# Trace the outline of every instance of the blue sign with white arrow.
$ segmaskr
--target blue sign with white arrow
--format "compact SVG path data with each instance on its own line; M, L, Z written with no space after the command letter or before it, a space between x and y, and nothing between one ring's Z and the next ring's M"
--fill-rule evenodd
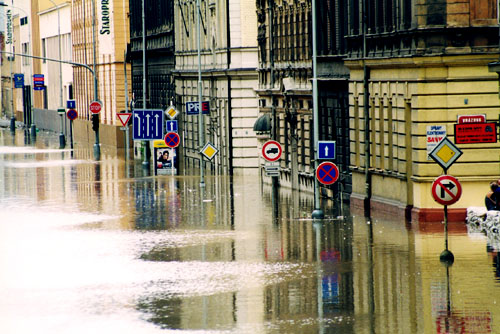
M318 159L335 159L335 141L318 141Z
M76 101L74 100L67 100L66 103L67 103L66 108L69 109L75 109L76 107Z
M158 109L160 110L142 109L137 109L133 111L133 140L154 140L163 139L164 110Z
M177 120L167 120L166 123L166 132L178 132L178 125Z

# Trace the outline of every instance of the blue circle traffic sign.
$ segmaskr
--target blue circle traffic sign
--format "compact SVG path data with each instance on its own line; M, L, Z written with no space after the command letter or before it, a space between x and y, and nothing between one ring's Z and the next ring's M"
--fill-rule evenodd
M339 176L339 171L337 167L334 163L328 162L323 162L317 167L316 172L316 176L319 182L326 185L330 185L334 183L338 180Z
M78 117L78 114L76 110L74 109L69 109L67 112L67 117L72 121Z
M178 134L174 132L169 132L165 135L164 140L166 145L171 148L174 148L178 146L180 142L180 138Z

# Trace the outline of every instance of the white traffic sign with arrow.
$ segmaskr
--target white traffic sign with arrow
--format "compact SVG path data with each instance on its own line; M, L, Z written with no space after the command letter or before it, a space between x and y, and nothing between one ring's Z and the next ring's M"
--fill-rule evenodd
M432 195L435 201L443 205L450 205L456 203L460 199L462 191L462 187L458 180L454 177L450 175L443 175L434 180L432 187Z
M318 159L335 159L335 148L336 142L334 141L318 141Z

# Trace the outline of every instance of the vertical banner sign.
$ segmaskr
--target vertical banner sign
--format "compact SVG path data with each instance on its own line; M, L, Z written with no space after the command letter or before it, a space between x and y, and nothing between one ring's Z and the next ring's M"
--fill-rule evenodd
M13 44L12 39L12 13L10 9L9 8L6 12L7 20L7 37L5 43L8 44Z
M96 2L97 10L96 10L98 17L98 29L99 51L101 55L103 54L110 55L114 54L114 30L112 29L113 15L113 0L99 0Z
M446 137L446 127L443 125L430 125L432 126L427 126L426 134L427 154L427 160L433 160L430 156L430 154L441 140L445 137Z

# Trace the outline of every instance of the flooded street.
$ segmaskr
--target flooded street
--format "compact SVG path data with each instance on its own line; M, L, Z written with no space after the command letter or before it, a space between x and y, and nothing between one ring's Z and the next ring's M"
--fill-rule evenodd
M234 333L500 333L500 265L499 244L480 233L468 232L465 223L450 226L449 247L455 256L454 265L447 267L440 263L439 256L445 245L442 223L413 224L385 219L368 219L360 215L341 214L327 202L323 210L329 218L318 224L309 219L313 205L313 195L281 189L278 202L272 199L270 186L262 186L259 178L251 176L206 176L204 189L199 187L199 175L173 176L149 176L140 163L128 163L114 154L103 151L100 162L93 160L92 147L60 150L57 134L40 132L35 143L27 143L23 131L18 129L14 138L6 127L0 130L0 333Z

